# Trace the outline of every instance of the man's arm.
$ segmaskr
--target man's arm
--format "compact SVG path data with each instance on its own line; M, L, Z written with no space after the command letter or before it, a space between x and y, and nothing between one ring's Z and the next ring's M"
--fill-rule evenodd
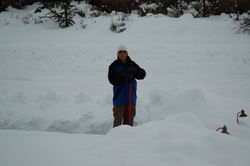
M109 67L108 78L110 83L114 85L120 85L123 79L122 76L116 73L113 68L112 65Z
M143 69L138 65L134 62L134 69L135 67L134 77L139 80L144 79L146 75L146 73L144 69Z

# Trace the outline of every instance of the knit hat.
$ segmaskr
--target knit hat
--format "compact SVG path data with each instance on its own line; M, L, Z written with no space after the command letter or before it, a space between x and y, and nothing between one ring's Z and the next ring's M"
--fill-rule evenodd
M127 51L128 52L126 47L124 45L120 45L117 50L117 55L119 51Z

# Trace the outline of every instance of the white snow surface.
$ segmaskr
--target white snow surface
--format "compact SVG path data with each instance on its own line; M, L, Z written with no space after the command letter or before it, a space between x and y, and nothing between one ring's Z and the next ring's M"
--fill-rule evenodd
M38 18L33 12L37 6L33 5L23 11L10 8L8 12L0 12L0 166L60 166L77 165L97 166L101 165L144 166L160 165L183 166L233 166L237 165L248 166L250 162L249 154L250 150L250 123L249 118L240 118L240 124L236 125L236 114L243 108L249 115L250 105L250 36L236 33L235 24L225 15L202 18L193 18L189 13L179 18L171 18L161 15L142 17L135 15L130 16L127 30L119 34L110 32L111 16L89 17L84 21L87 25L85 30L80 27L80 18L75 18L76 24L70 28L60 29L55 24L48 20L41 24L34 24ZM146 79L138 81L136 127L122 126L112 129L112 87L107 78L108 67L112 61L116 59L116 49L119 44L127 45L130 57L146 70L147 74ZM225 135L215 131L219 127L224 125L228 127L230 135ZM28 19L28 25L22 22Z
M160 6L155 3L154 3L146 4L148 3L144 3L140 5L139 8L144 12L146 12L148 10L154 10L158 8Z

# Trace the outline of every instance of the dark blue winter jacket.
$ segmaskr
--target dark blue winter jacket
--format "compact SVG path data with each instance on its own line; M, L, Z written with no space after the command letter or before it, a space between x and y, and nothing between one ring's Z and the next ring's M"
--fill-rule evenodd
M146 74L145 70L139 67L135 62L131 60L129 56L128 56L126 60L126 63L122 63L119 59L119 58L112 63L109 67L108 77L109 81L113 86L113 105L122 105L127 104L129 103L128 98L129 100L129 84L133 85L132 86L132 104L136 104L136 96L137 84L136 79L143 79L147 75ZM130 72L129 76L125 73L128 73L128 71Z

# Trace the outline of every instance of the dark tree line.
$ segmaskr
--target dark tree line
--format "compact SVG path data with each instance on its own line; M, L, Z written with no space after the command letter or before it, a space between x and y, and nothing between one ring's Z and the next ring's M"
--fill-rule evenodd
M242 13L247 12L250 8L250 0L89 0L89 3L96 6L99 10L103 11L110 12L114 10L129 13L133 10L138 10L140 5L143 3L154 3L159 4L159 8L157 9L156 13L160 13L167 14L168 11L166 10L169 6L175 8L179 6L180 7L183 2L189 4L193 2L193 4L196 4L196 8L200 8L198 9L202 14L202 16L208 16L213 14L228 13L238 13L236 12Z
M129 13L133 10L138 10L140 5L143 3L153 3L160 4L160 7L154 12L160 13L167 14L167 10L165 10L169 7L178 7L179 4L183 2L189 3L194 2L196 2L197 6L196 7L203 13L202 16L207 16L212 14L227 13L242 13L247 12L250 8L250 0L74 0L78 2L83 1L84 1L88 2L93 5L97 8L102 11L110 12L114 10ZM44 2L49 0L0 0L0 11L3 11L6 7L11 6L15 8L21 9L25 7L27 5L29 5L35 2ZM58 1L64 2L63 1L63 0L57 0ZM51 0L51 2L56 1L56 0Z
M43 0L0 0L0 12L6 10L4 9L10 6L15 7L13 8L21 9L25 7L26 5L30 5L34 3L35 2L40 2Z

